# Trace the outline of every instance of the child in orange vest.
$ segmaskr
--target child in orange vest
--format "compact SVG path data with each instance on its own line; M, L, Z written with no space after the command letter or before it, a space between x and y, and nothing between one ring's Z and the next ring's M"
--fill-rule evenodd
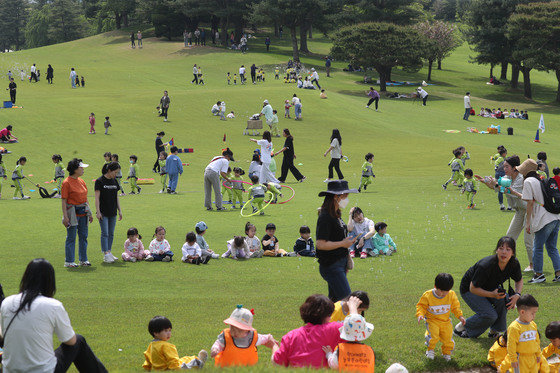
M340 338L346 341L338 344L334 352L329 345L323 347L330 368L345 372L374 372L375 364L375 355L373 349L369 346L362 343L362 341L368 338L371 334L374 328L373 324L367 323L364 317L358 314L350 314L344 320L344 324L340 331Z
M197 356L187 356L180 358L177 351L176 346L168 342L171 336L172 324L168 318L161 316L156 316L150 320L148 327L149 332L154 338L144 353L145 359L143 366L146 371L157 370L173 370L197 368L202 368L207 358L207 351L201 350Z
M215 366L223 367L232 366L252 366L258 363L258 359L257 346L262 345L271 348L279 343L269 334L263 335L258 333L252 326L253 318L253 310L248 310L242 307L242 305L237 305L237 307L228 319L223 322L231 327L223 330L214 343L211 349L211 355L215 360Z

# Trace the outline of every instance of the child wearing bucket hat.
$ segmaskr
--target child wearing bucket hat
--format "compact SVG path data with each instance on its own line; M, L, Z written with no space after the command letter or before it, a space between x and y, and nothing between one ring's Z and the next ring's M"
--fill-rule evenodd
M368 339L374 328L373 324L367 323L364 317L358 314L350 314L344 320L343 327L340 328L340 338L345 341L338 344L333 353L331 346L324 346L323 349L325 351L330 369L339 369L340 371L355 372L373 372L375 365L375 355L373 350L370 346L363 344L363 340Z
M258 363L258 359L257 346L262 345L271 348L279 343L269 334L263 335L258 333L252 326L253 318L253 310L249 310L242 307L242 305L238 305L227 320L223 322L231 327L223 330L214 343L211 349L211 355L215 360L215 366L223 367L234 366L252 366Z

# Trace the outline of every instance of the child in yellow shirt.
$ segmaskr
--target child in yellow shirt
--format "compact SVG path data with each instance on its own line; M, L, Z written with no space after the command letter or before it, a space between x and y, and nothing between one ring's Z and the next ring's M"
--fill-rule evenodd
M548 324L545 330L545 336L549 339L551 343L546 347L542 350L542 354L545 359L548 359L548 364L550 369L550 373L560 373L560 321L555 321Z
M335 307L333 312L331 315L330 322L344 322L346 317L349 313L349 308L347 304L348 300L352 297L357 297L361 302L358 308L358 314L364 316L364 312L368 310L370 301L369 298L368 293L364 291L354 291L347 297L342 300L335 303Z
M176 346L168 342L171 336L172 324L168 318L161 316L156 316L150 320L148 327L149 332L154 338L144 353L145 359L143 366L146 371L157 370L173 370L199 368L203 367L207 359L207 351L201 350L197 356L186 356L179 358Z
M498 336L495 342L488 352L487 358L493 368L497 368L501 365L505 358L507 354L507 331L502 335Z
M520 297L516 304L519 315L519 317L510 324L507 330L508 336L507 350L509 359L512 368L514 372L535 373L539 371L539 364L541 361L540 339L536 324L534 321L539 305L536 299L531 294L525 294Z
M463 326L466 321L460 308L460 304L456 294L452 289L454 284L454 279L449 273L439 273L435 279L435 287L425 292L420 299L416 306L416 315L418 322L425 321L427 330L425 336L427 349L426 354L427 359L434 359L434 351L436 343L441 340L443 358L448 361L451 360L451 354L454 348L454 342L452 338L453 330L453 326L450 319L450 311L462 322Z

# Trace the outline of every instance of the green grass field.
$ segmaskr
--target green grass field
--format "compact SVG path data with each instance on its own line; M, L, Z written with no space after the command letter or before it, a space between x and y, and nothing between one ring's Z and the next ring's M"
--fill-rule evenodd
M177 259L171 263L128 263L102 264L98 223L90 225L88 253L92 268L71 270L63 269L65 231L62 226L60 200L41 199L36 192L29 201L13 201L9 182L4 182L0 204L2 234L0 238L0 280L7 294L16 294L23 270L30 259L44 256L57 268L57 298L66 306L76 332L83 334L110 371L140 371L145 349L151 339L146 327L151 317L161 314L170 318L174 325L172 340L181 354L192 354L210 347L237 303L256 310L254 327L279 339L287 332L302 325L298 309L308 294L328 292L315 261L308 258L263 259L241 262L219 259L206 266L188 266L180 263L180 248L197 221L203 220L210 226L205 237L214 251L225 252L225 241L242 232L246 221L237 211L207 212L203 207L203 171L210 159L222 150L224 133L237 161L233 164L247 170L254 145L243 133L247 116L259 112L264 98L279 110L280 128L288 127L294 136L297 162L307 181L298 185L290 175L288 181L297 193L292 202L267 208L265 216L252 217L261 238L267 223L275 222L281 247L291 251L300 225L308 224L314 232L320 198L316 194L326 188L328 158L323 158L333 127L341 130L344 154L350 158L341 168L350 184L357 188L364 154L374 152L375 183L364 193L350 196L350 206L357 205L374 221L384 220L400 251L394 256L356 261L356 268L348 274L352 288L368 291L372 303L365 317L376 326L368 342L376 351L378 370L383 371L394 362L401 362L411 371L444 371L484 365L491 340L457 340L453 362L427 361L424 356L423 327L416 324L415 305L423 291L432 287L435 274L447 271L455 276L456 292L463 272L477 260L491 253L497 241L506 231L513 214L499 211L495 194L485 187L476 197L477 210L466 210L466 198L455 190L442 191L441 185L449 176L448 162L453 148L464 144L472 158L466 165L480 175L494 175L488 159L501 143L522 159L546 150L551 171L560 161L555 145L559 138L560 109L552 103L557 82L552 74L532 73L535 101L525 101L520 91L486 85L487 67L467 63L472 52L464 45L443 62L444 71L435 71L427 108L407 100L381 99L379 112L365 109L363 74L342 72L344 62L335 62L331 78L325 78L323 61L318 58L302 58L307 67L316 66L329 99L320 101L318 91L302 90L273 79L273 68L289 59L289 40L274 40L270 53L265 53L263 38L253 41L247 54L210 47L185 49L182 43L145 39L143 49L130 49L126 34L109 33L69 43L0 55L0 72L37 62L43 78L37 85L18 81L18 102L24 109L0 110L1 128L10 123L21 143L7 146L13 153L3 158L9 175L19 155L28 157L25 173L41 184L53 177L52 153L60 153L65 161L78 156L90 165L85 175L93 205L93 179L99 177L105 151L119 153L125 177L130 153L139 157L140 177L152 177L155 133L162 130L180 146L194 148L194 153L181 156L189 164L179 182L178 195L157 195L159 184L144 187L141 195L121 197L125 219L117 224L114 253L120 255L128 227L137 226L147 247L155 227L163 224ZM536 320L543 337L546 323L556 320L558 285L550 283L552 267L546 256L544 269L550 281L540 285L525 285L524 292L533 293L542 305ZM473 106L529 109L530 121L509 119L498 121L473 116L468 124L462 120L464 91L471 91ZM251 63L266 67L268 81L257 85L227 86L225 75ZM298 122L282 119L282 104L295 93L303 100L303 120ZM494 123L515 129L515 136L470 134L466 130L467 125L483 129ZM155 108L164 89L170 91L171 105L167 124L157 117ZM238 118L223 122L209 112L217 100L226 100L228 112L234 110ZM86 87L72 90L68 78L70 66L86 78ZM191 85L193 63L203 66L206 86ZM256 371L280 370L269 363L270 351L263 347ZM394 80L422 81L426 75L425 69L414 75L395 69ZM319 56L329 52L328 39L313 39L309 48ZM539 144L532 143L541 113L545 114L546 128ZM98 134L89 136L88 113L96 113ZM47 85L44 79L49 62L55 68L55 85ZM111 116L111 135L104 137L102 125L104 116ZM528 264L523 246L517 251L523 268ZM410 94L415 87L389 88ZM284 141L275 138L275 149L279 149ZM462 131L455 134L445 133L446 128ZM465 316L473 314L463 302ZM508 321L515 319L516 312L509 312Z

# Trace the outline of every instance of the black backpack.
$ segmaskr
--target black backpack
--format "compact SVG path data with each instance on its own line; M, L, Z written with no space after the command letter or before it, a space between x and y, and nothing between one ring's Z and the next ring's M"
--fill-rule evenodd
M558 184L554 178L549 178L541 181L541 187L544 199L544 203L543 207L549 212L553 214L560 214L560 190Z

